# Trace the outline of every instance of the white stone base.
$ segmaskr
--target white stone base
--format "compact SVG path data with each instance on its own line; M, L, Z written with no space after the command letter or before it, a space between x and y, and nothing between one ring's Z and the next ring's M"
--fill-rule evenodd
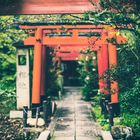
M17 111L19 110L15 111L17 110L13 110L11 111L10 112L10 118L12 119L14 119L21 118L19 119L23 118L23 111ZM31 111L28 111L28 117L31 117Z
M36 124L36 120L37 122L37 126L39 126L40 127L45 125L45 123L43 119L42 118L38 118L38 122L36 119L36 118L28 118L27 120L27 124L30 126L35 126Z

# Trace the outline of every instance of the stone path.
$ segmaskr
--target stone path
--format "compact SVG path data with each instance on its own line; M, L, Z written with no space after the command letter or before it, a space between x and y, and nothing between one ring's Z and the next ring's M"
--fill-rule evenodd
M96 140L96 132L97 134L96 124L92 118L90 109L90 105L89 103L82 100L81 97L80 92L80 88L74 88L70 87L72 88L65 88L65 94L64 98L58 105L57 112L55 116L57 119L55 127L54 136L54 140Z

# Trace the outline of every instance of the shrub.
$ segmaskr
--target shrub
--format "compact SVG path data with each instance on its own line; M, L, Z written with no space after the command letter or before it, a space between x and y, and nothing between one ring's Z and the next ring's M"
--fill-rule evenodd
M136 139L140 139L140 116L139 116L135 114L124 113L121 120L120 124L131 127L133 131L134 135L135 140Z
M135 114L140 115L140 108L139 104L140 102L140 78L134 78L134 83L133 88L132 88L129 90L123 93L121 93L121 103L122 111L127 113L128 112L131 114Z

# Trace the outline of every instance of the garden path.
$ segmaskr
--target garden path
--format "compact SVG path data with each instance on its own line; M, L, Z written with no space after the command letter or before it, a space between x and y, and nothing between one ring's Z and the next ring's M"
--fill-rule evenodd
M54 140L95 140L97 139L96 136L98 132L97 127L97 125L93 119L91 113L91 108L90 103L83 100L82 101L82 97L80 94L80 88L76 87L68 87L66 88L65 89L65 94L63 98L58 105L57 111L55 116L57 119L55 126L54 136Z

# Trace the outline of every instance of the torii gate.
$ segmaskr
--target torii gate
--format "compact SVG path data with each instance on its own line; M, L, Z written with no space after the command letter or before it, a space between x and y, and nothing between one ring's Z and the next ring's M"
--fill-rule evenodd
M44 96L44 91L45 83L44 78L45 72L44 68L46 61L45 57L46 53L45 48L47 47L51 47L57 49L58 51L56 54L57 57L61 57L64 60L69 60L67 59L75 60L78 56L80 53L80 51L89 47L91 51L97 51L98 65L98 73L100 77L103 76L104 72L109 69L113 65L117 65L117 53L116 46L112 44L107 42L107 39L114 37L117 41L117 43L121 43L125 41L124 40L121 36L116 36L116 32L118 31L113 28L107 29L106 28L107 25L100 25L98 26L90 24L86 25L87 24L81 25L82 24L72 25L30 25L22 24L24 25L20 25L20 28L25 30L26 29L29 33L29 37L24 40L24 44L25 46L32 45L34 46L34 51L33 72L33 76L32 97L32 105L37 107L40 103L41 96ZM115 92L111 95L111 102L112 104L116 104L119 102L118 97L118 84L116 81L112 81L110 86L110 90ZM99 86L100 92L103 92L104 94L108 94L109 92L107 88L107 83L106 79L100 79L99 82ZM70 52L68 53L64 53L65 50L65 52Z

